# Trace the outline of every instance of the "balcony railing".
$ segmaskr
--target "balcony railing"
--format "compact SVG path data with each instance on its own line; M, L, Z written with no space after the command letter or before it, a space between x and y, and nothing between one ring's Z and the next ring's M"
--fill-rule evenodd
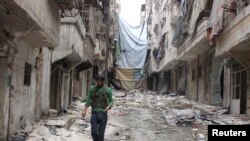
M58 7L61 11L61 17L76 17L74 16L78 15L79 11L78 12L79 7L78 2L75 0L54 0Z
M81 15L83 19L83 21L85 25L87 36L91 36L90 37L92 40L94 44L95 42L95 31L96 27L95 23L94 14L93 15L94 10L92 6L93 5L87 4L85 4L84 3L83 8L80 12Z
M247 7L250 3L250 0L237 0L236 3L237 1L237 6L236 10L237 14L244 10L246 6Z

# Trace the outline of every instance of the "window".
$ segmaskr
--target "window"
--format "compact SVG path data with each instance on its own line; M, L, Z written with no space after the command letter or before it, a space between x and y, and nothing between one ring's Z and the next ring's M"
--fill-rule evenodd
M192 81L196 80L195 79L195 69L193 69L192 72Z
M145 11L145 9L146 5L144 4L142 4L141 9L141 11Z
M76 71L75 73L75 77L76 81L80 81L80 72Z
M25 65L24 75L24 79L23 84L26 86L30 86L31 80L31 74L32 68L31 64L30 64L26 62Z
M199 66L198 69L198 77L201 78L202 76L202 66Z

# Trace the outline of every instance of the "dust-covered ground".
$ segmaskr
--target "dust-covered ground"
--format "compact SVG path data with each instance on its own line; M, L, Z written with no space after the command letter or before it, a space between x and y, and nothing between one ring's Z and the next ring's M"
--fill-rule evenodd
M179 96L174 94L166 95L157 95L157 93L149 91L144 91L134 90L132 91L114 91L114 105L108 114L109 118L105 134L105 140L108 141L182 141L203 141L207 140L207 126L210 124L249 124L250 119L245 119L241 117L234 117L227 114L228 110L218 106L205 105L188 100L183 96ZM92 140L90 132L91 126L90 124L91 108L84 119L80 116L85 103L78 100L73 102L73 103L66 113L42 119L40 122L27 125L24 130L18 132L12 136L12 141L26 141L24 140L33 141L90 141Z

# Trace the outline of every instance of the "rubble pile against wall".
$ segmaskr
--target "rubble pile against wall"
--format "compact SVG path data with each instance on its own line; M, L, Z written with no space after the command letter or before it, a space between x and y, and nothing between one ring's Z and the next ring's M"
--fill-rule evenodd
M120 108L115 110L110 111L116 115L125 115L124 110L123 110L125 107L132 106L146 108L150 108L160 110L164 116L168 125L175 126L191 126L192 128L193 137L197 140L201 141L207 139L207 126L212 124L227 125L231 125L250 124L250 119L243 116L237 116L229 115L229 110L224 108L220 106L215 106L202 104L197 102L186 99L185 96L180 96L175 94L163 95L159 95L155 92L149 91L143 91L134 90L123 93L121 92L116 93L119 97L116 97L116 102L117 106L122 105L124 108Z

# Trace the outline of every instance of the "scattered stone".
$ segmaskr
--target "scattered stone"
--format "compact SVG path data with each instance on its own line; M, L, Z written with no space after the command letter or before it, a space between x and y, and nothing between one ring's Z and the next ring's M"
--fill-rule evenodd
M60 136L58 134L55 126L48 126L49 132L53 135Z
M91 129L90 125L89 127L85 128L84 131L90 131Z
M160 132L155 132L155 134L160 134Z
M123 92L116 92L115 94L116 98L122 97L126 97L127 95L127 93Z
M25 132L30 132L34 129L33 128L29 121L27 119L26 121L25 125L26 124L25 128Z
M43 138L38 138L34 141L49 141L47 139Z
M131 139L130 135L126 135L124 136L123 136L119 139L122 140L130 140Z
M28 137L28 133L23 131L19 131L15 133L11 136L10 141L26 141Z
M194 120L194 115L195 115L192 109L184 109L180 110L176 109L173 109L169 111L165 111L164 114L164 115L168 124L172 125L176 125L177 124L182 125L191 124Z
M198 128L195 128L191 129L192 131L197 132L198 130Z
M64 137L60 137L60 141L67 141Z
M119 132L114 132L116 133L113 135L118 136L120 135Z
M172 93L168 95L171 96L173 97L176 96L176 93Z
M38 128L34 130L34 132L41 136L46 137L52 136L51 135L48 128L44 126L39 126Z
M49 109L49 111L48 116L51 117L57 117L58 113L58 111L54 109Z
M67 135L64 136L66 137L71 137L71 134L67 134Z
M205 141L205 136L204 135L200 133L200 134L197 135L197 141Z
M50 126L63 127L65 126L66 122L63 120L48 120L45 124L45 125Z

